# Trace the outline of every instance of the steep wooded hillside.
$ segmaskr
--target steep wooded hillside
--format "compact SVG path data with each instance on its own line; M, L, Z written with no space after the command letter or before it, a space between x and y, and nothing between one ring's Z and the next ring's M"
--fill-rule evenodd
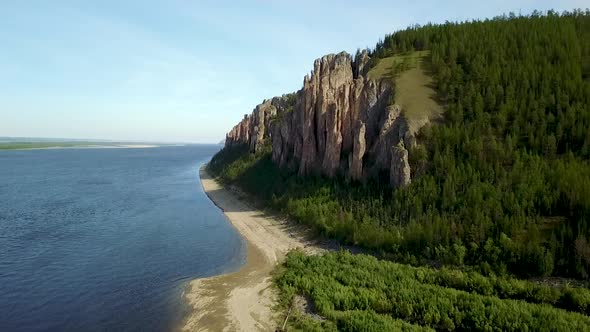
M211 161L211 170L223 178L236 183L298 220L313 226L326 235L381 251L399 260L412 263L439 262L454 265L472 265L486 273L511 273L529 276L570 276L588 278L590 271L590 62L590 11L568 13L534 13L529 16L506 16L489 20L413 27L387 36L370 52L359 52L354 58L344 53L326 56L316 61L312 74L305 78L303 89L294 94L265 102L256 110L268 107L269 111L255 111L228 134L226 148ZM422 68L422 74L431 79L432 101L444 108L443 118L437 110L429 110L413 129L410 123L410 106L422 103L401 103L399 83L412 68ZM423 57L420 67L413 67L402 59ZM252 155L243 154L242 145L248 145ZM391 69L376 77L375 70Z

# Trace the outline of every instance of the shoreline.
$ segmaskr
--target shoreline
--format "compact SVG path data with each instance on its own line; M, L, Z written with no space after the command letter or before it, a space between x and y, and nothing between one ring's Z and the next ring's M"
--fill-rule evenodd
M190 281L184 296L190 309L181 331L265 331L274 330L278 325L279 316L271 310L276 302L276 295L272 283L272 272L290 250L300 248L310 253L317 253L322 251L318 245L306 240L301 227L276 218L249 206L238 194L225 188L209 175L203 166L199 171L202 186L204 191L214 204L221 209L228 220L238 231L245 241L247 249L246 263L236 272Z
M139 149L160 147L160 145L155 145L139 144L135 145L131 144L124 144L122 145L84 145L62 146L57 145L55 146L40 147L22 148L18 148L0 149L0 151L15 151L38 150L44 150L67 149Z

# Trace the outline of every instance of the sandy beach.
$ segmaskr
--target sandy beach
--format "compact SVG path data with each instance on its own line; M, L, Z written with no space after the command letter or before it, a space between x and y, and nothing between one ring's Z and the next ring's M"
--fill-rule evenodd
M183 327L182 331L273 331L278 327L280 318L273 316L272 308L276 296L272 287L271 272L290 249L301 248L310 253L316 253L322 250L316 245L305 240L301 228L252 208L235 192L225 189L202 168L200 174L203 189L210 198L223 212L244 238L247 244L247 262L239 271L229 274L191 281L186 294L187 301L192 310Z

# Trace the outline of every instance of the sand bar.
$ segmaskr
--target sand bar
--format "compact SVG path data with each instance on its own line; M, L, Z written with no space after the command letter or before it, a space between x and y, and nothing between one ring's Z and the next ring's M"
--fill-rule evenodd
M271 272L274 268L285 256L288 251L295 248L301 248L310 253L317 253L323 250L316 244L305 240L301 228L250 207L237 192L225 189L202 168L200 174L203 189L212 201L222 210L229 220L245 239L247 244L247 262L238 272L191 281L185 296L192 310L183 327L182 331L274 331L280 318L273 316L272 307L275 302L275 292L272 287Z

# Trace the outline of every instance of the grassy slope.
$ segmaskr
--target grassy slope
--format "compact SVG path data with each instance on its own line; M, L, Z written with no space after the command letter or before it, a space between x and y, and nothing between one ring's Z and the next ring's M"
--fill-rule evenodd
M416 51L414 52L409 52L401 54L397 54L392 56L380 59L378 63L369 71L368 76L371 79L375 80L388 79L392 79L405 69L414 68L420 65L422 59L429 55L429 51ZM401 64L405 64L405 68L402 68Z
M411 130L415 132L428 122L442 118L443 109L435 99L436 93L433 88L433 79L427 72L427 63L428 51L416 51L381 59L368 73L368 77L375 80L389 79L394 80L395 92L395 103L402 106L403 113L407 120Z

